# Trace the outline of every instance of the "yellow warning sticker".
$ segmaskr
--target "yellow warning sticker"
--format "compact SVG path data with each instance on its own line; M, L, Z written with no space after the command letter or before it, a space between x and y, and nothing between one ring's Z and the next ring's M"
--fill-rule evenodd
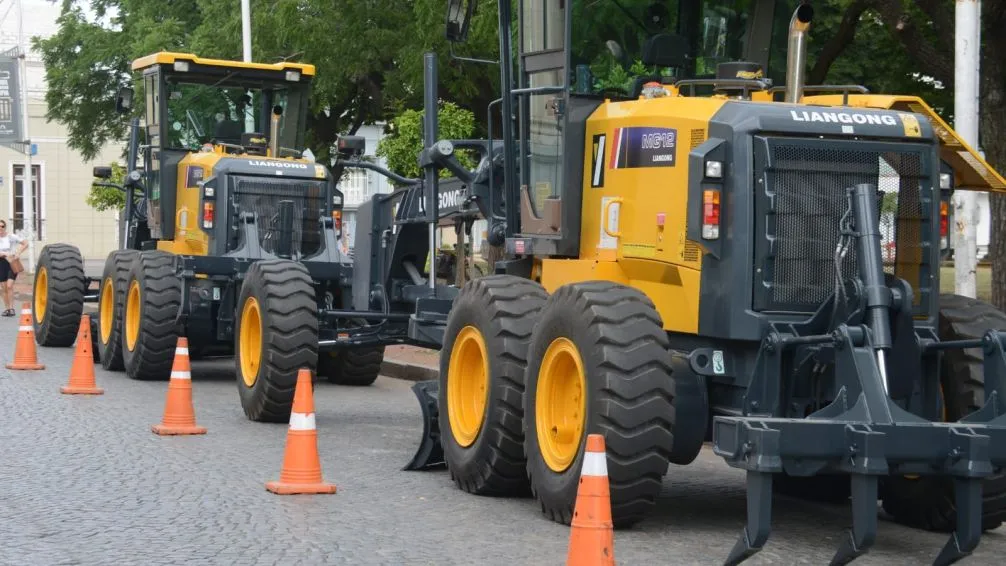
M639 257L653 257L655 254L655 247L656 246L638 243L622 243L623 255Z
M315 165L315 177L321 179L325 178L326 174L325 169L323 165Z
M921 129L917 116L910 114L899 114L901 120L903 124L905 135L909 137L922 137Z

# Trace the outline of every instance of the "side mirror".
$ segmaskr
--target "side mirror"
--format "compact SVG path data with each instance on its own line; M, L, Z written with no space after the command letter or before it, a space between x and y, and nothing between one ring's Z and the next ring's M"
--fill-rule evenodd
M471 18L474 12L476 0L448 0L446 20L446 37L449 42L463 42L467 39Z
M112 168L108 166L95 166L93 169L93 176L97 178L109 180L112 176Z
M339 155L344 158L355 157L361 155L365 152L366 144L365 138L361 136L340 136L337 141L337 150Z
M132 108L132 103L134 91L131 87L123 87L118 90L116 101L116 113L125 114L130 112Z

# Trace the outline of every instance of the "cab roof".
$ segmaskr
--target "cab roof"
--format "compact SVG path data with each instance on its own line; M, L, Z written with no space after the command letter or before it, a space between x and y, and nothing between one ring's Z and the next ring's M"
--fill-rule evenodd
M134 60L131 67L135 71L147 69L155 65L172 65L177 61L187 61L202 67L213 67L223 69L236 70L245 69L249 70L282 72L287 71L299 71L301 75L314 77L315 73L315 65L307 64L286 62L272 63L265 63L247 62L221 59L201 58L194 54L164 51L151 54Z

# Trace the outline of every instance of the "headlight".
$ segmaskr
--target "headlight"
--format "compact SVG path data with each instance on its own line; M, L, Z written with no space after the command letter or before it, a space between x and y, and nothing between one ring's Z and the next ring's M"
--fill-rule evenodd
M940 173L940 189L951 189L951 175L948 173Z
M723 173L723 169L722 162L718 161L710 160L705 163L705 175L710 178L722 178Z

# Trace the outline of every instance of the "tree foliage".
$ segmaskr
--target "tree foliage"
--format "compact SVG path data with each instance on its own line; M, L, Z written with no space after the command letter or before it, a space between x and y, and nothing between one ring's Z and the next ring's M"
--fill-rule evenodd
M423 137L422 122L425 111L409 109L405 111L389 123L387 135L379 142L376 154L386 159L389 169L405 177L416 178L421 174L418 162L418 153L423 147ZM438 112L438 130L442 139L465 139L471 137L475 126L474 116L472 112L450 102L441 102ZM470 169L475 167L474 160L467 153L457 152L457 158L461 164ZM445 169L440 171L443 178L452 174Z
M121 186L124 180L126 172L125 167L117 163L111 163L112 174L110 179L97 181L91 185L88 196L85 199L88 205L98 211L115 210L122 209L125 205L125 193L117 188L113 187L98 185L99 181L109 184L115 184Z

